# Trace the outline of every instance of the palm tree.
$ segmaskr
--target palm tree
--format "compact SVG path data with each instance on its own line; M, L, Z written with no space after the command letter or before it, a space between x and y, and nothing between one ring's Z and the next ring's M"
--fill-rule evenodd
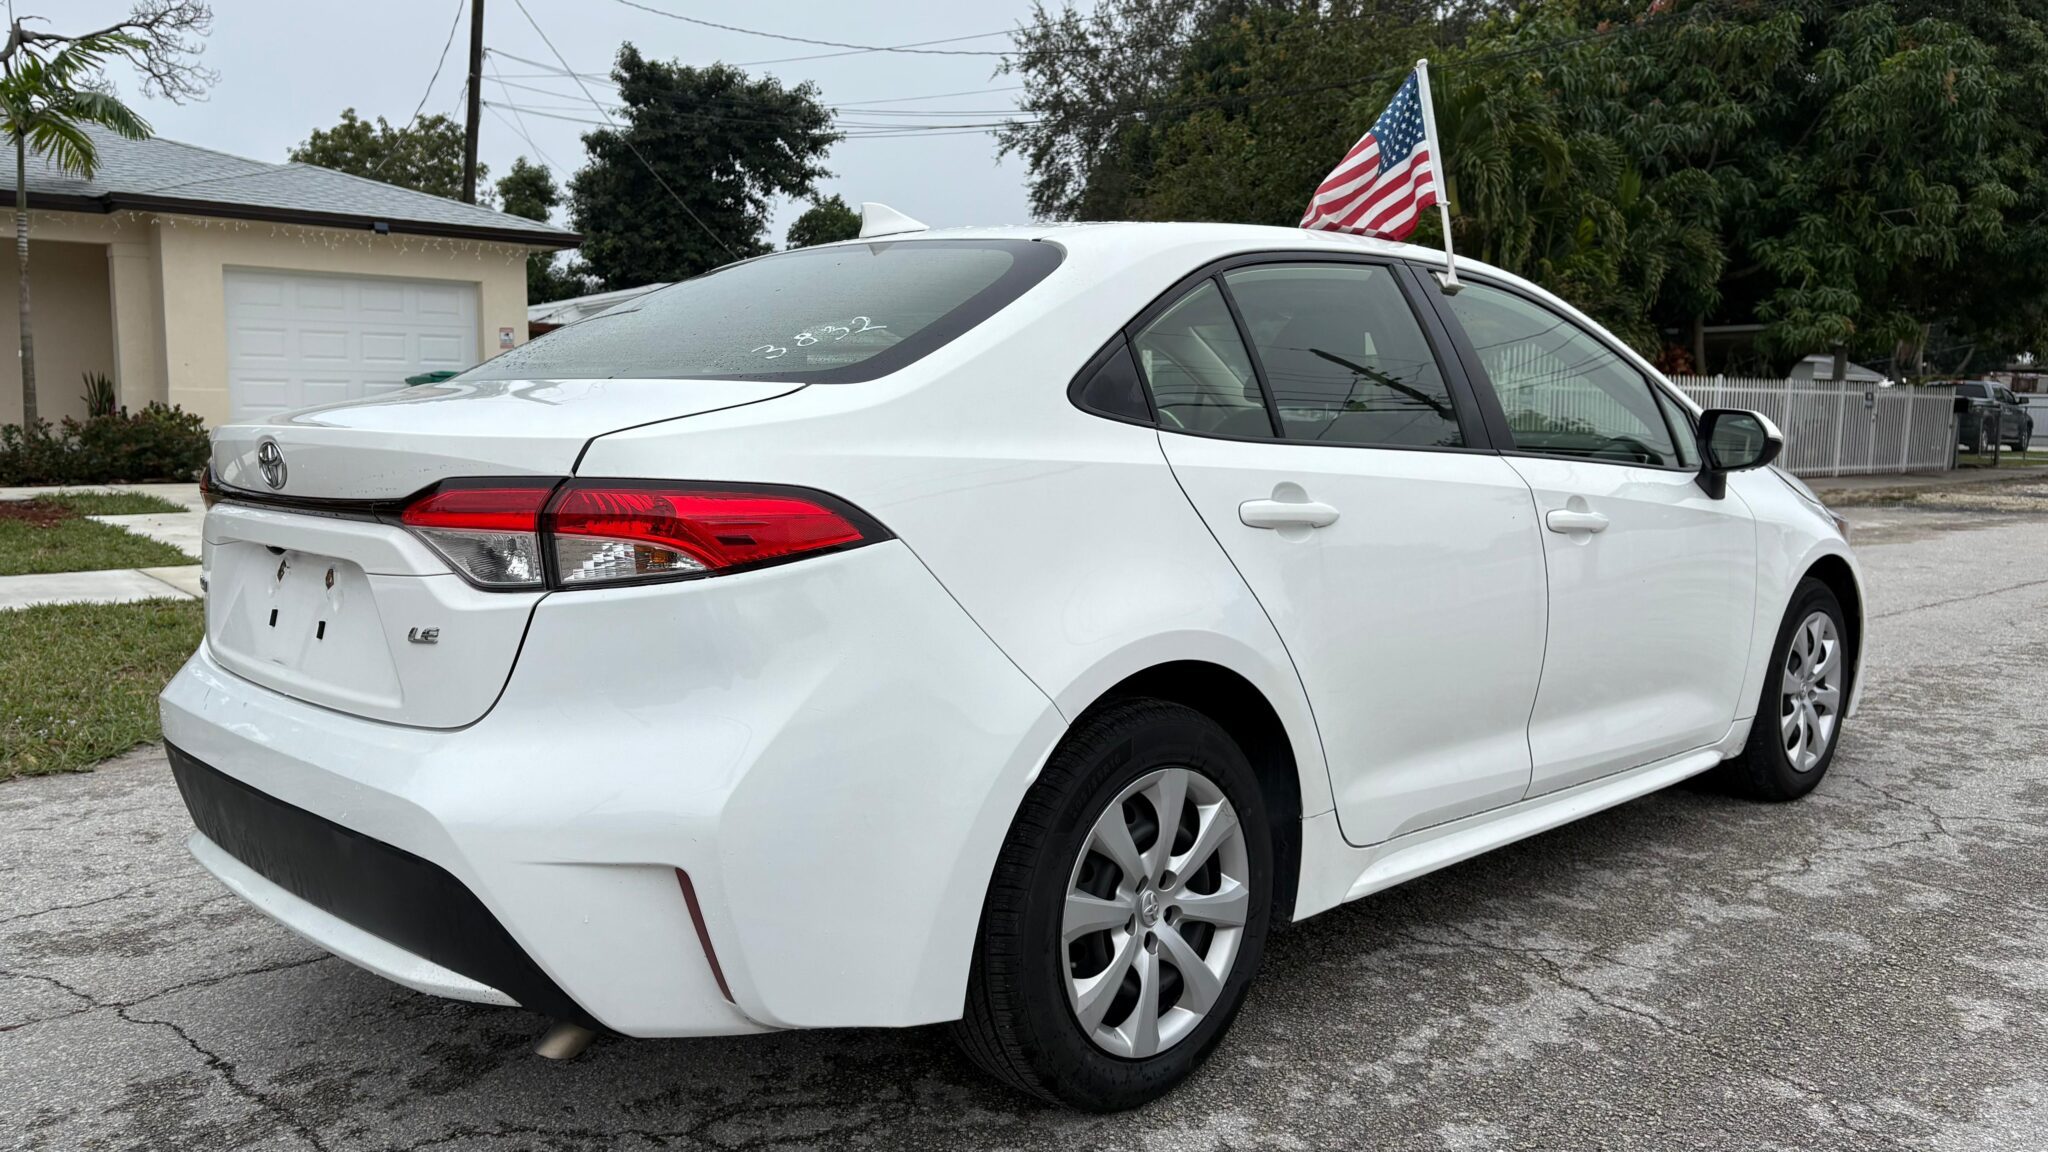
M88 126L100 126L128 139L147 138L151 128L139 115L96 82L107 56L139 49L142 41L123 33L109 32L75 39L46 56L23 50L8 56L0 73L0 135L13 144L16 155L15 226L19 281L20 355L24 430L32 435L39 429L30 309L27 162L30 151L45 157L62 171L90 181L98 167L99 157Z

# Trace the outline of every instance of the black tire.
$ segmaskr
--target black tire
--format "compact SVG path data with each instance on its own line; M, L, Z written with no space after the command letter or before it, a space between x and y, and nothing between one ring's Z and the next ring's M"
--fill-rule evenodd
M1782 690L1788 656L1797 629L1816 611L1827 613L1844 647L1840 705L1845 708L1852 689L1854 652L1840 604L1833 591L1817 579L1807 577L1795 589L1775 643L1755 719L1743 753L1721 765L1723 778L1737 793L1756 800L1779 802L1797 799L1811 792L1825 775L1840 744L1843 718L1837 714L1831 737L1814 767L1799 771L1788 757L1779 722L1783 699Z
M973 1062L1000 1080L1035 1096L1088 1111L1107 1112L1136 1107L1172 1089L1198 1067L1227 1031L1259 966L1271 914L1274 856L1264 799L1245 754L1218 725L1194 709L1151 698L1114 703L1083 717L1068 734L1028 793L1001 850L986 900L961 1021L954 1028L955 1038ZM1098 816L1131 783L1166 766L1184 768L1204 775L1222 790L1239 816L1249 865L1249 905L1236 957L1211 1011L1181 1041L1144 1060L1117 1056L1096 1046L1073 1013L1066 985L1068 956L1060 943L1063 910L1073 870Z

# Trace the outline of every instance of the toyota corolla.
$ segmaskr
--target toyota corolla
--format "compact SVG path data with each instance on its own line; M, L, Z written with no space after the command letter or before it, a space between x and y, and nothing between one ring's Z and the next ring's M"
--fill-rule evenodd
M1227 225L1123 224L935 232L881 212L863 239L739 262L544 336L444 382L219 429L205 526L207 635L161 700L171 762L196 826L189 849L224 884L317 945L414 990L548 1015L559 1052L594 1034L667 1037L953 1021L968 1056L1018 1088L1087 1109L1126 1108L1170 1089L1222 1041L1275 928L1711 769L1764 801L1801 797L1826 773L1858 691L1864 600L1841 522L1773 461L1780 434L1762 415L1696 407L1637 354L1557 298L1514 276L1462 260L1451 292L1440 253L1328 233Z

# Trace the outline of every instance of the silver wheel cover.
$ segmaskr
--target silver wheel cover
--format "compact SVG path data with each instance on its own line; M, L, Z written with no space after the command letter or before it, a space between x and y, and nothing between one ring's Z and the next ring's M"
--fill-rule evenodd
M1782 748L1792 769L1801 773L1812 771L1824 756L1839 728L1844 666L1842 647L1834 622L1828 614L1817 611L1810 614L1794 631L1781 675L1781 697L1779 715Z
M1244 834L1233 806L1217 784L1198 772L1172 767L1149 773L1128 786L1099 813L1070 871L1059 944L1070 1005L1081 1028L1099 1048L1119 1057L1142 1059L1166 1050L1187 1038L1217 1005L1240 948L1250 905L1249 859Z

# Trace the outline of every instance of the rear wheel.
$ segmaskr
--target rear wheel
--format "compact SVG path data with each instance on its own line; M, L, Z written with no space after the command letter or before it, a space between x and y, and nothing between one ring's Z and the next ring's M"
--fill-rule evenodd
M1849 690L1850 658L1843 612L1832 590L1816 579L1807 578L1798 585L1780 630L1759 707L1743 754L1724 765L1725 774L1741 792L1757 799L1782 801L1802 797L1816 787L1829 766L1837 746Z
M1075 1107L1104 1112L1137 1106L1171 1089L1197 1067L1228 1029L1261 958L1270 912L1274 852L1259 785L1242 751L1212 720L1183 706L1155 700L1121 702L1085 718L1067 737L1027 796L999 858L987 901L957 1039L979 1066L1024 1091Z

